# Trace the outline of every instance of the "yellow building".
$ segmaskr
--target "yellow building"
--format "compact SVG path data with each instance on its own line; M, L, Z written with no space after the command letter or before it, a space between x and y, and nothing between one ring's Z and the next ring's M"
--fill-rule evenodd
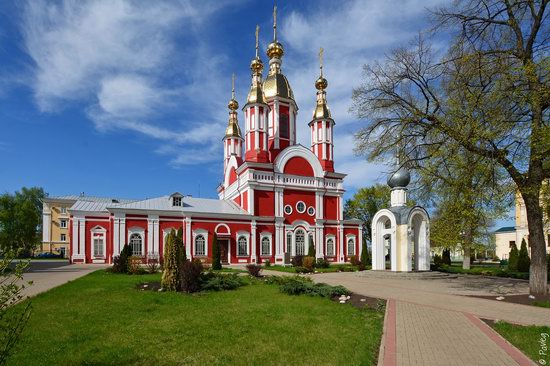
M69 254L69 225L70 215L68 211L71 206L76 202L76 200L83 197L77 196L63 196L59 197L49 197L43 199L43 236L41 248L41 252L51 252L55 254L63 253L63 257L68 258Z
M528 245L529 256L530 254L530 248L528 239L529 235L528 230L526 208L523 200L520 194L518 193L515 200L515 227L504 227L495 231L496 255L501 259L508 259L509 254L512 244L516 245L519 250L522 240L525 239ZM547 253L550 251L550 225L546 224L545 225Z

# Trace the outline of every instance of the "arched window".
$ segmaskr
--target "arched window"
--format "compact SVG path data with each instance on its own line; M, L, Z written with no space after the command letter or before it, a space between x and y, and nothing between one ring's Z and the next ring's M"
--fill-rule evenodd
M296 255L301 255L301 256L305 255L305 234L303 230L300 230L296 231L295 239L296 251Z
M329 256L334 256L335 254L335 249L334 240L333 238L329 238L328 240L327 238L326 249L326 255Z
M292 244L292 235L291 233L287 233L286 246L286 252L290 253L291 252Z
M195 238L195 251L194 255L197 256L205 256L206 254L206 241L203 235L197 235Z
M347 242L347 252L348 256L356 255L355 254L355 241L353 238L349 238Z
M237 255L240 256L246 256L248 255L248 251L247 238L244 236L240 236L237 243Z
M270 238L267 236L266 236L262 238L261 243L261 256L269 256L271 251L271 245Z
M136 233L135 233L130 236L130 240L129 240L132 253L133 256L141 256L143 253L142 249L143 245L143 240L141 235Z

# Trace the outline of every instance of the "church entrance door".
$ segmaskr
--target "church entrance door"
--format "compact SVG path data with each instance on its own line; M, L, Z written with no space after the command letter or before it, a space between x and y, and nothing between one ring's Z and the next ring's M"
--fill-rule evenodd
M222 264L226 264L225 265L229 264L229 254L228 256L229 250L228 252L229 240L227 239L221 239L219 240L220 250L220 256Z

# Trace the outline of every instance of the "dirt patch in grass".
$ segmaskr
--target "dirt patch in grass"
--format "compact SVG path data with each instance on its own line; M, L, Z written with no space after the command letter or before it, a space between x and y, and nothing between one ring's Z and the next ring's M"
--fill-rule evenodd
M161 289L161 285L160 282L155 282L146 282L140 283L136 285L136 289L140 290L141 291L158 291Z
M520 295L503 295L504 299L500 300L497 300L497 296L494 295L492 296L471 295L470 297L480 298L485 299L497 301L526 305L537 306L534 302L541 303L546 302L550 302L550 294L544 295L537 295L534 299L530 298L528 294L522 294Z
M357 308L361 309L366 306L370 309L375 310L381 310L386 304L386 300L381 299L377 298L369 297L353 293L351 293L349 298L346 302ZM335 295L332 299L333 301L338 302L340 301L340 297Z

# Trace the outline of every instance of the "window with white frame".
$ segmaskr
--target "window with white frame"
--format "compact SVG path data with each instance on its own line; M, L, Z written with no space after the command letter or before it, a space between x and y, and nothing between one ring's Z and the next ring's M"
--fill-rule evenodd
M306 209L306 206L304 202L302 201L298 201L300 202L297 202L296 206L296 210L300 213L304 213Z
M132 256L141 256L143 252L142 250L143 246L143 239L141 235L137 233L135 233L130 236L130 240L129 241L132 254Z
M335 254L335 246L334 239L331 237L327 239L326 246L326 255L329 256L334 256Z
M356 255L355 254L355 242L354 238L349 238L347 242L347 252L348 256Z
M310 206L307 211L310 216L314 216L315 214L315 208L311 206Z
M289 215L292 214L292 206L290 205L286 205L284 208L284 210L285 214Z
M60 207L60 213L62 214L66 214L67 212L67 208L65 207Z
M63 219L61 219L60 222L60 228L67 228L67 220Z
M104 257L104 236L101 234L93 234L93 256L96 257Z
M266 236L264 236L261 241L261 256L269 256L271 253L271 242L270 237Z
M291 252L292 244L292 234L289 232L286 237L286 252Z
M197 256L205 256L206 254L206 241L204 236L202 235L197 235L195 238L195 242L194 251L195 251L194 255Z
M238 238L237 245L237 256L247 256L248 254L248 246L247 239L245 236L241 236Z
M303 230L297 230L295 235L296 255L301 255L301 256L305 255L305 234Z
M66 234L60 234L60 240L61 242L65 242L67 241L66 238Z

